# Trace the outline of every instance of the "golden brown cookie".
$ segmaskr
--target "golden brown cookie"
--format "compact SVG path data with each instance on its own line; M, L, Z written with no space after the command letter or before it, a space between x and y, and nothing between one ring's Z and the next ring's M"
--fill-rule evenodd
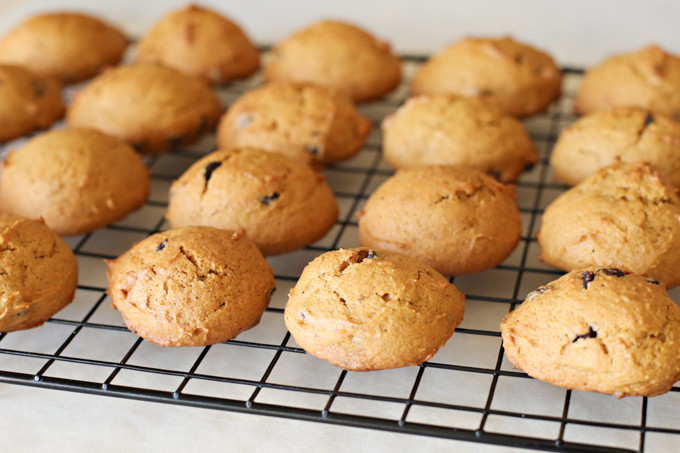
M657 46L651 45L632 53L622 54L609 57L601 64L587 70L577 93L574 108L576 112L584 114L619 106L638 107L680 119L680 58L665 52Z
M560 96L561 72L549 55L534 48L515 41L509 37L499 38L467 38L448 47L427 61L415 75L411 85L412 94L451 94L468 97L481 96L492 96L497 100L501 108L513 116L521 117L545 111L553 100Z
M611 110L595 112L582 117L570 127L563 129L551 153L550 162L556 178L568 185L576 185L597 170L614 162L618 158L626 163L643 160L656 166L671 184L680 188L680 124L664 114L653 114L646 110L638 108L618 107Z
M336 201L322 174L316 173L306 165L280 154L252 149L219 150L204 157L191 166L171 187L170 200L166 217L173 228L195 225L203 225L232 230L243 230L265 256L288 253L306 246L323 237L334 224L338 214Z
M95 17L78 13L53 13L34 16L17 26L0 40L0 63L24 66L39 75L56 77L64 83L74 83L94 76L104 68L117 65L128 45L128 39L117 29Z
M107 260L109 285L107 291L112 299L112 306L120 311L127 327L145 339L162 346L203 346L223 342L258 324L275 288L272 270L254 244L241 233L207 227L189 227L155 234L134 245L130 250L115 260Z
M623 266L599 266L577 269L529 294L526 300L500 323L506 356L515 367L536 378L561 387L610 394L619 398L627 396L655 396L667 392L680 377L680 309L667 295L664 286L657 281L633 274Z
M78 274L78 263L71 249L41 221L31 220L8 214L0 215L0 286L2 293L0 297L0 332L10 332L38 327L73 300L77 286Z
M120 219L143 204L149 192L149 173L136 152L124 141L91 129L62 129L47 132L34 138L21 148L11 152L2 165L2 177L0 181L0 212L14 214L34 219L42 218L52 230L61 235L70 235L90 232Z
M294 159L317 166L322 166L349 158L359 151L371 128L370 121L359 114L350 98L333 90L312 86L303 86L285 82L274 82L254 90L248 91L231 105L218 126L218 143L221 148L232 148L251 147L284 154Z
M65 111L60 92L60 86L56 79L49 77L41 77L21 67L6 65L0 65L0 143L18 138L35 130L47 128L63 116Z
M158 64L170 67L191 76L201 78L213 83L220 84L231 80L249 76L259 68L259 56L258 51L238 25L214 11L194 5L190 5L185 8L168 13L147 32L138 44L136 62L141 63Z
M393 114L386 117L382 123L384 159L394 167L399 168L427 165L460 165L472 167L486 173L496 174L502 182L515 182L523 169L538 161L538 154L534 145L519 121L514 117L505 113L492 100L480 98L464 98L448 95L425 95L411 98Z
M634 272L661 281L668 289L680 284L680 199L675 188L666 182L652 166L643 162L631 163L618 162L599 170L581 183L560 196L545 209L537 239L541 249L540 258L548 264L566 271L590 265L623 264Z
M397 86L401 78L400 61L391 51L388 43L378 40L360 28L345 23L334 21L321 21L298 31L274 47L264 68L264 76L267 81L289 81L299 83L309 83L334 89L349 96L356 101L367 101L379 98L391 91Z
M296 342L308 353L345 369L355 371L379 370L416 365L430 359L446 342L463 319L464 296L442 276L427 265L399 253L364 248L330 251L318 257L305 268L299 280L290 293L284 316L286 325Z
M70 126L93 128L128 141L140 152L152 154L187 145L195 141L204 133L214 129L222 112L219 100L206 82L192 78L170 68L150 65L133 65L112 69L96 78L75 97L67 112L67 121Z
M370 196L363 210L358 213L360 241L362 245L400 252L422 261L444 275L462 275L476 273L496 266L509 256L520 239L521 221L515 200L514 187L504 185L476 170L463 167L441 166L427 166L399 170Z

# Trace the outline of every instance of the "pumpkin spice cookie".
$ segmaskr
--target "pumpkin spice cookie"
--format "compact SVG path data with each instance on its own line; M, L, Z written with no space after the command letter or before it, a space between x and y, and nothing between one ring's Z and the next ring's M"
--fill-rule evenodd
M173 228L194 225L203 225L232 230L243 230L265 256L288 253L306 246L323 237L334 224L338 214L337 204L331 190L325 182L323 175L316 173L306 165L280 154L252 149L219 150L204 157L191 166L170 188L170 200L166 217Z
M218 128L218 143L221 148L235 148L250 147L284 154L294 159L319 167L349 158L359 151L371 129L370 121L359 114L351 100L347 96L326 88L297 85L285 82L273 82L260 88L246 92L243 96L234 102L220 121Z
M0 332L10 332L38 327L73 300L77 286L78 272L78 263L73 253L66 243L41 221L31 220L4 213L0 218L0 285L2 292L0 299Z
M77 95L67 110L68 126L93 128L128 141L140 152L154 154L187 145L197 140L205 133L214 129L222 112L219 100L206 82L189 77L173 69L151 65L133 65L112 69L96 78Z
M668 184L651 165L642 162L630 163L618 162L599 170L581 183L560 196L545 210L537 237L541 252L539 258L548 264L566 271L590 265L623 264L634 272L659 281L669 288L680 285L680 199L677 194L677 189Z
M201 78L215 84L219 84L251 75L259 68L259 53L239 26L230 20L211 10L194 5L190 5L185 8L168 13L145 34L138 44L136 59L137 63L159 64L170 67L191 76Z
M391 51L388 43L378 40L360 28L342 22L332 21L321 21L295 33L274 47L264 68L264 76L267 81L287 81L299 83L307 83L334 89L360 102L372 100L379 98L396 88L401 79L400 61Z
M65 110L60 92L60 86L55 78L38 76L26 69L16 66L0 65L0 144L18 138L36 130L48 128L56 121L62 117Z
M0 212L11 213L30 218L42 218L52 230L61 235L71 235L90 232L121 219L144 204L149 191L149 173L138 155L126 142L94 130L84 129L61 129L47 132L34 138L21 148L11 152L2 164L2 177L0 181Z
M611 265L580 268L532 292L519 307L507 315L500 325L506 356L515 367L536 378L564 388L610 394L619 398L627 396L656 396L667 392L680 377L680 309L667 295L664 286L657 281L634 274L624 267Z
M521 220L515 200L514 187L504 185L479 171L463 167L441 166L428 166L399 170L370 196L362 211L358 212L360 241L362 245L400 252L419 260L445 275L462 275L476 273L496 266L509 256L519 241L521 230Z
M153 235L136 244L127 252L115 260L107 260L109 285L107 291L112 299L112 306L120 311L127 327L145 339L161 346L204 346L224 342L257 325L269 302L275 286L272 270L254 244L241 233L199 226L166 231Z
M92 16L76 13L53 13L35 16L18 25L0 40L0 63L23 66L40 75L56 77L64 83L73 83L93 77L106 67L115 66L121 59L128 44L128 39L117 29Z
M553 100L559 98L561 82L561 71L550 56L534 48L515 41L509 37L499 38L467 38L448 47L427 61L415 75L411 85L412 94L450 94L468 97L481 96L490 96L496 99L500 107L508 113L518 117L530 115L545 111Z
M464 296L442 276L427 265L399 253L362 247L353 249L331 251L318 257L306 267L296 285L290 292L284 315L286 326L297 343L308 353L345 369L355 371L379 370L417 365L431 358L446 342L463 319Z
M638 107L669 116L680 119L680 58L665 52L657 46L651 45L635 52L612 56L599 65L587 70L577 93L574 105L575 112L586 114L619 106Z
M533 143L519 121L511 115L505 113L491 100L479 98L464 98L448 95L426 95L411 98L393 114L386 117L382 123L383 139L383 158L395 168L411 167L423 165L460 165L472 167L486 173L496 174L502 182L515 182L524 168L537 162L538 154Z
M591 113L581 118L568 128L563 129L551 153L550 163L557 179L570 186L578 184L598 169L613 163L617 158L624 162L633 162L642 160L655 165L672 185L680 188L680 124L664 114L654 114L646 110L638 108L618 107L610 110Z

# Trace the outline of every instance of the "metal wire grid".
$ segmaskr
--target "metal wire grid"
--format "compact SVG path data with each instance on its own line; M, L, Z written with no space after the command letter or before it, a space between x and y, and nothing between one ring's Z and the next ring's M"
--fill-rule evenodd
M381 159L379 121L405 100L407 82L386 99L359 107L375 124L365 148L352 160L324 171L338 199L341 213L337 223L325 238L302 251L269 259L275 271L278 289L259 326L226 343L202 348L162 349L130 333L107 301L104 259L117 257L135 241L168 227L163 220L169 184L193 162L215 148L213 136L179 152L148 159L152 174L152 194L143 209L122 221L91 234L67 239L79 259L81 271L76 301L38 329L0 335L0 382L109 396L273 416L358 427L550 451L659 451L680 439L680 390L677 386L667 395L655 398L629 398L620 401L600 395L568 391L536 381L510 367L503 354L497 323L530 291L562 274L539 263L534 235L544 207L565 188L553 182L546 158L562 126L573 121L570 105L580 72L566 69L563 99L546 113L524 123L541 150L542 160L522 177L516 188L523 224L522 240L512 256L494 270L452 280L466 296L466 319L449 342L432 360L417 367L369 373L354 373L341 370L304 354L285 329L282 315L288 289L292 287L305 264L320 253L341 247L359 246L355 213L375 188L393 173ZM217 89L226 105L260 81L257 76L245 81ZM404 56L404 68L408 78L424 58Z

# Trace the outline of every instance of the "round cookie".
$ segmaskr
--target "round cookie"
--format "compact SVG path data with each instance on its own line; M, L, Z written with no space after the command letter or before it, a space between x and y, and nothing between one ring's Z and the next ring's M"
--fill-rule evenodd
M631 163L618 162L599 170L578 185L559 196L544 212L537 238L541 251L539 258L550 265L568 271L589 265L623 264L634 272L659 281L669 288L680 284L680 203L676 189L666 182L652 166L643 162Z
M369 198L362 211L358 212L360 241L362 245L400 252L425 263L444 275L462 275L476 273L496 266L509 256L520 239L521 221L515 200L514 187L504 185L476 170L463 167L441 166L430 166L398 170L395 175L383 183Z
M655 165L663 176L674 186L680 187L680 124L664 114L653 114L646 110L638 108L617 107L611 110L595 112L582 117L571 126L562 130L551 154L550 163L557 179L571 186L578 184L598 169L613 163L618 158L623 162L645 161Z
M417 365L431 358L446 342L463 319L464 297L451 283L427 265L399 253L364 248L330 251L318 257L307 266L289 296L284 315L286 326L297 343L308 353L345 369L355 371L379 370Z
M216 84L224 83L231 80L249 76L259 68L259 52L238 25L213 11L194 5L190 5L185 8L168 13L148 31L138 44L136 59L137 63L159 64L170 67L191 76L201 78Z
M388 43L378 40L360 28L345 23L334 21L321 21L295 33L274 47L264 68L264 76L267 81L289 81L299 83L308 83L334 89L349 96L356 101L367 101L379 98L396 88L401 79L400 61L391 51Z
M561 387L610 394L619 398L627 396L655 396L667 392L680 377L680 309L667 295L664 286L657 281L633 274L623 266L596 266L575 270L529 294L525 302L507 316L500 325L506 355L515 368L523 370L533 377Z
M516 181L523 169L538 161L538 154L534 145L519 121L514 117L503 112L492 100L480 98L463 98L447 95L425 95L411 98L393 114L386 117L382 124L383 138L383 158L394 167L400 168L424 165L460 165L472 167L486 173L496 174L503 183Z
M274 82L257 89L249 91L233 103L220 121L218 128L218 143L221 148L234 148L251 147L284 154L294 159L317 166L322 166L349 158L359 151L371 129L371 122L360 115L349 97L326 88L296 85L288 82Z
M64 83L72 83L87 79L97 74L104 68L117 65L128 45L128 39L117 29L92 16L76 13L53 13L33 16L12 30L0 40L0 63L23 66L40 75L56 77Z
M427 61L414 76L411 86L412 94L451 94L468 97L481 96L492 96L497 100L500 107L508 113L518 117L526 116L545 111L553 100L560 96L561 72L549 55L524 44L519 43L508 37L498 39L492 38L467 38L452 45Z
M32 139L21 148L11 152L2 164L2 177L0 181L0 212L11 213L30 218L42 218L52 230L61 235L70 235L90 232L121 219L144 203L149 191L149 173L138 155L126 142L94 130L84 129L61 129L47 132Z
M52 124L63 116L65 110L60 93L60 86L56 79L38 76L26 69L16 66L0 65L0 144L25 135L35 130L48 128Z
M268 305L275 286L272 270L254 244L241 233L207 227L198 226L166 231L153 235L136 244L127 252L115 260L108 260L108 293L112 299L112 306L120 312L127 327L145 339L162 346L204 346L223 342L258 324L261 316Z
M192 165L170 188L170 200L166 217L173 228L195 225L203 225L232 230L243 230L265 256L288 253L306 246L323 237L334 224L338 214L336 201L322 174L316 173L306 165L280 154L252 149L219 150L204 157Z
M0 299L0 332L10 332L38 327L73 300L77 286L78 274L78 263L71 249L41 221L31 220L8 214L0 215L0 284L2 295Z
M67 110L67 121L70 126L93 128L128 141L140 152L154 154L190 144L195 141L204 133L214 129L223 110L219 100L206 82L192 78L170 68L151 65L135 65L114 68L96 78L77 95Z
M619 106L638 107L680 119L680 58L666 53L657 46L651 45L632 53L622 54L609 57L601 64L586 71L576 96L574 107L576 112L584 114Z

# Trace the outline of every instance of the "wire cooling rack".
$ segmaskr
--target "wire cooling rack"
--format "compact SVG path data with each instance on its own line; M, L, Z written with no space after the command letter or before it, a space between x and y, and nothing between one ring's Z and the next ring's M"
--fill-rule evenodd
M581 77L580 70L564 70L563 97L547 113L530 118L524 124L541 152L541 161L522 176L515 189L523 223L522 239L513 254L497 268L475 275L455 278L454 283L466 296L465 319L448 343L428 362L416 367L365 373L347 372L307 355L296 344L284 326L283 311L289 292L307 263L326 250L359 246L356 213L374 189L393 173L381 158L379 122L406 99L408 81L423 58L406 56L403 60L405 82L392 94L381 101L360 105L361 112L372 120L374 127L363 150L351 160L323 171L335 193L341 210L338 222L324 238L304 250L268 260L274 269L278 289L258 326L225 343L201 348L160 348L129 332L106 296L106 270L103 258L114 258L145 237L168 227L162 216L167 206L169 183L199 158L215 149L214 135L184 150L147 159L152 172L152 192L144 207L120 222L90 234L67 238L80 263L80 279L75 301L40 328L0 335L0 382L101 395L271 416L508 446L553 451L647 452L670 451L680 442L680 387L661 397L616 399L610 396L561 389L528 377L513 368L504 357L499 330L500 321L529 292L562 274L537 261L538 249L534 238L544 208L565 188L554 181L546 160L560 130L576 119L571 113L572 97ZM257 75L245 81L218 88L219 96L226 106L247 90L259 85L262 79ZM25 139L6 145L2 151L19 146ZM680 292L673 293L674 300L680 300Z

